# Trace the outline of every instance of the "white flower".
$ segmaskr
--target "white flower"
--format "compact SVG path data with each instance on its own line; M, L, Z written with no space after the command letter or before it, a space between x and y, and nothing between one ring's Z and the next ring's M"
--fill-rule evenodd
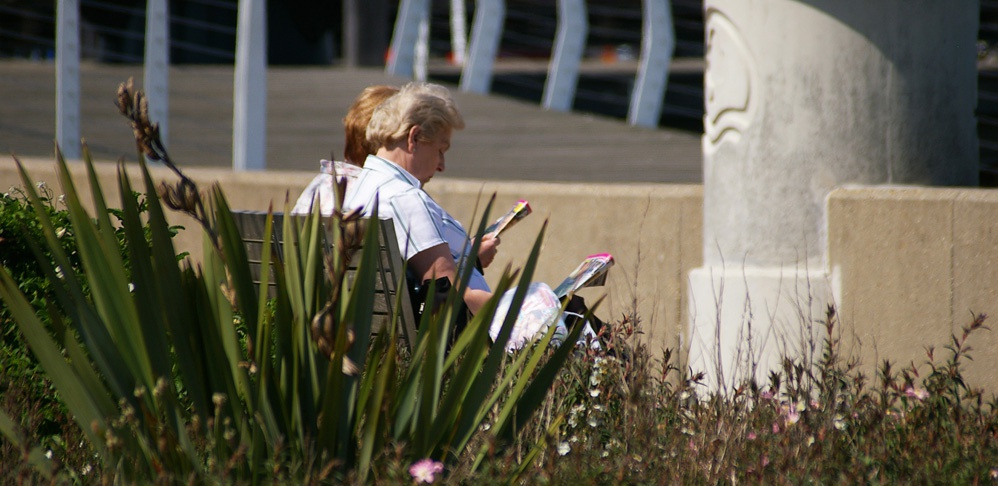
M838 430L845 430L846 426L846 422L842 416L837 414L833 419L833 426Z
M598 389L593 389L589 391L590 396L596 398L594 397L598 397L600 394L600 390Z
M571 445L567 442L563 441L558 444L557 448L558 452L559 455L564 456L568 454L571 450Z
M929 397L929 392L923 388L912 387L910 386L905 389L905 395L911 398L915 398L919 401L922 401Z
M53 450L47 450L44 455L47 459L52 459L53 454L52 451Z

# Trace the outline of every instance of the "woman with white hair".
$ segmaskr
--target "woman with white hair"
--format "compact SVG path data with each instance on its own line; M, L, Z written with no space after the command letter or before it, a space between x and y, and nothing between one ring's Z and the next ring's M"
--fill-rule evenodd
M417 283L446 278L452 286L457 282L460 262L474 264L476 258L469 258L470 240L464 227L425 192L422 187L437 173L445 170L445 154L450 147L452 132L464 129L464 121L447 89L435 84L409 83L377 107L367 127L366 136L371 147L378 147L376 153L368 156L355 180L349 181L343 206L348 209L361 207L369 217L377 200L379 217L393 219L400 249ZM464 301L471 313L476 313L492 295L482 273L476 267L464 295ZM477 257L483 267L487 267L495 257L500 240L487 235L482 239Z

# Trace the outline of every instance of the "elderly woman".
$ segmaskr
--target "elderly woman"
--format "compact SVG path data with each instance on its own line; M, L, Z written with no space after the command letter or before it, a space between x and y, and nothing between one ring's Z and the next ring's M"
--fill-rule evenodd
M446 277L452 284L456 282L459 262L475 262L466 254L470 249L469 237L462 225L428 195L422 188L435 174L445 170L445 154L450 147L452 132L464 128L464 121L447 89L439 85L420 83L408 83L399 92L379 105L372 116L366 131L367 141L377 148L373 155L369 155L356 178L348 183L344 205L347 209L361 207L368 216L377 200L379 218L393 218L400 249L418 283ZM481 271L474 269L463 299L469 310L475 314L492 295ZM484 267L489 265L495 256L500 239L487 236L481 242L478 257Z
M306 214L310 212L313 204L318 201L321 213L327 215L333 213L335 201L333 190L334 176L352 178L356 176L368 155L374 153L378 148L367 141L366 136L367 126L376 107L399 91L397 87L382 85L376 85L365 88L354 101L343 120L345 134L344 161L321 160L319 173L302 192L292 210L292 214Z

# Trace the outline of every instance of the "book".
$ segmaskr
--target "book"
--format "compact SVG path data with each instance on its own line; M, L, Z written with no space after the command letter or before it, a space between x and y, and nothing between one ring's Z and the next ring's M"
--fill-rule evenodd
M614 264L614 260L611 254L607 253L600 253L587 256L576 269L572 271L564 281L554 289L555 295L560 299L582 288L586 287L599 286L604 285L608 271Z
M497 220L485 230L485 234L495 237L518 222L532 212L528 201L521 199L514 205L512 209Z

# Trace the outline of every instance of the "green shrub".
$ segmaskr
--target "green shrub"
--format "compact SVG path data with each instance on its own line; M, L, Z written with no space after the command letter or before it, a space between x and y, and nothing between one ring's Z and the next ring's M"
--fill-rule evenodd
M57 456L66 457L65 449L79 447L80 437L79 431L70 426L66 411L50 381L46 379L37 361L33 358L15 325L5 299L0 304L0 379L0 409L22 411L17 414L19 426L30 434L31 441ZM50 280L44 276L39 259L52 263L52 252L44 246L32 248L32 243L43 240L43 227L23 188L14 186L0 197L0 265L7 269L43 323L49 327L49 312L58 312ZM72 224L61 198L55 199L50 186L40 181L35 187L40 204L39 208L51 222L55 229L60 250L67 256L69 264L63 271L79 280L85 297L89 292L86 276L82 271ZM0 440L0 464L6 469L15 467L20 461L20 452L9 442ZM121 213L115 210L109 210L117 225L114 233L117 243L117 251L125 257L125 236L120 227ZM140 199L139 211L145 213L146 207L144 199ZM178 227L170 229L175 236ZM36 258L35 251L41 251Z
M20 416L22 426L35 432L35 439L47 446L52 439L63 434L61 417L66 411L59 406L50 383L45 380L37 363L33 360L12 319L5 301L0 301L0 361L3 365L0 371L0 395L4 409L31 410ZM32 253L29 242L41 235L41 228L22 190L16 186L0 196L0 262L12 275L36 312L44 313L51 298L48 281L43 275ZM70 254L75 254L75 247L68 225L68 215L54 207L51 190L41 182L38 187L46 212L60 231L63 250ZM10 464L9 455L17 453L7 443L0 462ZM77 260L71 272L79 273Z
M969 357L968 337L985 330L984 316L977 316L946 347L946 357L931 348L927 351L926 374L921 377L914 366L899 370L884 362L873 381L862 373L858 363L839 356L836 315L830 308L824 322L831 337L819 347L825 353L814 366L798 357L787 357L783 369L773 373L769 384L746 382L727 393L704 393L695 378L683 373L667 351L657 366L635 366L648 357L643 347L629 347L627 352L570 361L540 417L564 417L553 434L540 420L524 436L549 434L549 447L524 474L543 484L607 484L716 483L788 484L867 483L910 484L973 484L998 481L998 403L964 380L962 366ZM511 457L495 456L489 470L501 478Z

